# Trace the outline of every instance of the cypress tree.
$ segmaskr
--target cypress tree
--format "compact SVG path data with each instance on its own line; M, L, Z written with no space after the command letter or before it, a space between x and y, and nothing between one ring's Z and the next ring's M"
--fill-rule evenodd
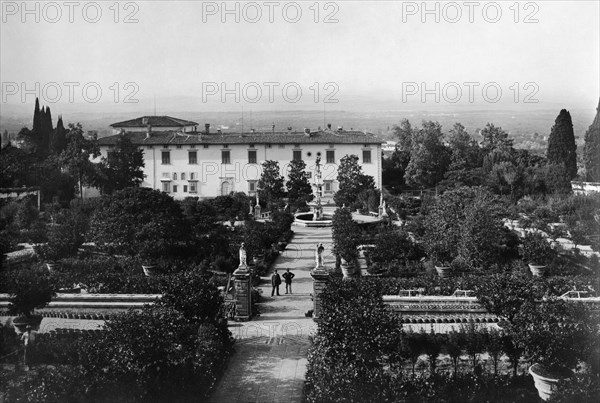
M39 105L39 100L40 99L36 98L34 112L33 122L32 131L38 134L41 132L41 113Z
M67 143L66 134L67 132L65 128L63 122L62 117L63 116L59 115L56 128L53 133L52 139L51 148L52 153L59 155L66 147Z
M548 163L552 165L558 165L565 164L567 179L571 180L577 175L576 147L572 121L570 113L566 109L562 109L556 119L553 127L552 127L548 142L547 155Z
M586 180L596 182L600 181L600 100L597 108L597 112L594 120L586 132L585 136L584 153L584 161L586 172Z

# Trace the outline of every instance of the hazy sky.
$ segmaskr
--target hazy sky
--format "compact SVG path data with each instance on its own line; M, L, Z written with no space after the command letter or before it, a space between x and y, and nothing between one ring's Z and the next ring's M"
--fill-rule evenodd
M464 2L426 2L431 14L423 14L423 2L368 1L307 2L228 2L226 6L235 12L223 15L223 2L177 1L149 1L119 2L117 17L113 1L77 2L69 22L70 7L59 1L50 6L30 1L27 8L40 11L24 15L20 2L2 1L1 55L2 106L21 103L23 81L30 90L38 83L47 90L45 104L56 98L52 83L57 83L63 93L56 103L69 103L67 82L76 82L73 101L91 103L82 97L82 85L95 82L88 95L93 99L96 87L102 90L101 103L115 103L116 82L120 88L116 103L121 104L127 93L145 103L156 95L159 104L173 98L192 97L188 102L199 103L204 92L207 103L221 103L222 82L231 90L239 83L241 100L257 99L253 83L258 83L262 93L261 102L268 101L269 89L264 82L273 82L276 98L280 98L283 85L289 84L289 99L294 98L296 85L303 89L301 103L314 102L314 83L319 83L319 103L327 93L343 102L350 97L393 99L408 103L421 101L422 83L432 92L424 101L434 104L436 92L442 102L456 100L458 86L462 94L459 101L464 104L472 87L475 104L495 99L496 88L502 89L501 103L522 103L527 95L543 104L568 102L571 106L596 108L600 91L600 1L578 1L496 2L479 1L471 8ZM225 101L224 109L230 109L235 100L231 94ZM258 9L262 14L260 21L252 23ZM138 22L124 23L127 15ZM485 99L482 91L484 84L489 91ZM325 23L327 15L338 22ZM26 96L27 103L32 104L32 96ZM97 3L102 13L97 19ZM303 15L296 19L298 8ZM136 85L124 88L129 81Z

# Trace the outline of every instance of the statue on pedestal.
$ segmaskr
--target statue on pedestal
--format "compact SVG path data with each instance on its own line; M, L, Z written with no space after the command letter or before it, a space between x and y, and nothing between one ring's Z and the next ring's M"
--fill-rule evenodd
M247 256L245 248L244 242L242 242L239 251L239 262L240 260L239 266L242 267L247 267Z
M323 259L322 254L324 250L323 244L321 243L322 244L317 244L315 257L316 261L316 268L319 268L323 266Z

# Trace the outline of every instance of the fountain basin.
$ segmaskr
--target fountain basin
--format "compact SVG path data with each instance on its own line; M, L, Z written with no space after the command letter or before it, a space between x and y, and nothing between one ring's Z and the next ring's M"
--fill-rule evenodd
M313 212L304 212L302 213L295 214L294 219L294 225L306 227L313 227L317 228L322 227L332 227L332 217L330 214L324 213L322 219L313 222Z

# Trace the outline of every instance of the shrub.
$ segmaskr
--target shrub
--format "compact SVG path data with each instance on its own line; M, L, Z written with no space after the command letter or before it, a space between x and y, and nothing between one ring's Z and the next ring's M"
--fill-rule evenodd
M14 272L7 285L7 290L10 295L9 313L27 317L31 317L35 308L40 309L46 306L50 302L56 291L53 283L47 271L39 270L26 269Z
M524 260L530 264L545 265L552 261L556 254L556 253L544 236L539 233L528 232L523 239L522 244L522 255Z
M550 300L539 303L525 303L510 325L509 329L515 340L515 344L524 350L527 355L531 356L532 360L540 365L546 370L556 374L566 374L584 357L585 353L595 334L595 323L586 307L581 304L577 304L560 300Z

